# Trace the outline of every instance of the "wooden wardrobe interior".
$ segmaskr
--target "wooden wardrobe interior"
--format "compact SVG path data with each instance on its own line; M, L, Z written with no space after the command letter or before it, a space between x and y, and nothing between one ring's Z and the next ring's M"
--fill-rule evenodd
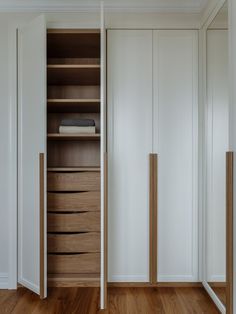
M47 130L48 134L47 149L47 187L48 191L47 196L48 200L47 204L48 260L48 286L99 286L100 278L100 34L100 30L54 29L47 32ZM88 118L95 120L96 134L59 134L59 127L61 120L66 118L73 119L81 119Z

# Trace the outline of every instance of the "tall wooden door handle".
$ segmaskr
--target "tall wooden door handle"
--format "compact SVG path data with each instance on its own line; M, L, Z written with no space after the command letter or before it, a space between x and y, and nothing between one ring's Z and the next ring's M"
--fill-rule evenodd
M45 228L44 224L45 218L45 212L44 203L45 197L44 192L45 194L44 187L44 179L45 181L44 174L44 153L39 153L39 186L40 192L39 190L40 196L40 201L39 199L40 205L40 297L42 300L45 296L45 292L44 289L45 285L44 280L45 267L44 262L45 258L44 254L45 254L44 244L45 238L44 240Z
M151 153L149 156L149 281L153 284L157 282L157 219L158 219L157 215L158 199L157 201L158 185L158 177L157 173L158 169L158 155Z
M233 163L234 156L234 152L227 152L226 155L226 305L227 313L233 314L233 183L234 161Z

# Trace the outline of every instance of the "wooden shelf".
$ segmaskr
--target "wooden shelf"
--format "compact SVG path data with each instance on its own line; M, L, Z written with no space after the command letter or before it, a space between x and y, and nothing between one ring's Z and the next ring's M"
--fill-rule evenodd
M96 133L97 134L69 134L53 133L49 133L47 136L49 140L99 140L100 138L100 134Z
M100 99L48 99L47 102L50 103L100 103Z
M98 64L48 64L47 67L49 69L100 69L100 65Z
M48 108L48 112L72 112L91 113L99 113L100 111L100 99L49 99L47 100Z
M78 172L82 171L91 172L100 172L100 167L48 167L47 170L49 172Z
M47 65L83 65L81 66L90 65L100 65L101 60L99 59L101 58L77 58L73 57L75 58L48 58L47 61Z
M47 133L47 179L48 195L47 214L48 250L47 259L48 285L58 287L100 287L100 178L101 174L100 161L100 73L100 30L55 29L47 32ZM63 119L93 119L98 133L59 133L59 128ZM86 132L86 128L81 131Z
M85 64L51 64L47 66L47 80L49 85L100 85L100 65L92 64L93 65Z
M47 33L50 34L100 34L100 29L47 29Z

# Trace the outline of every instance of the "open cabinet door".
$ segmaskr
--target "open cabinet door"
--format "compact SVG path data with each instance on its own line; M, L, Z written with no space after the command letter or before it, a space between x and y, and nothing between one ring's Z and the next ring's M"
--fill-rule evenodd
M106 37L105 20L103 2L101 5L101 58L101 96L100 94L101 102L101 158L101 272L100 295L100 308L104 310L107 306L107 160L106 137Z
M43 16L40 16L24 27L18 30L18 282L29 289L40 295L41 298L46 297L46 216L45 212L46 208L46 162L45 158L46 148L46 24Z

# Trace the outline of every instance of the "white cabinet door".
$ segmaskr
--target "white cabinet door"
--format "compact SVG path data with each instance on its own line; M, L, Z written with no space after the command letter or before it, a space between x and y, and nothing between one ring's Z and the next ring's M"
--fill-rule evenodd
M108 206L108 280L112 282L118 281L145 282L149 281L149 155L152 151L152 31L146 30L109 30L108 35L108 76L107 80L108 90Z
M207 125L207 195L206 218L206 262L207 266L206 273L206 280L209 282L224 282L226 279L226 214L226 153L229 149L229 102L228 79L228 30L208 30L207 33Z
M46 214L46 191L45 176L46 162L41 159L41 166L40 163L40 153L46 153L46 29L44 17L40 16L23 28L19 29L18 36L18 282L38 294L42 297L46 297L46 224L45 220ZM40 228L44 235L40 233ZM41 220L41 229L40 226L40 218Z
M197 183L197 170L198 164L197 160L198 132L197 124L198 108L197 96L198 92L198 37L196 31L174 31L154 31L153 40L154 49L153 58L154 80L153 85L154 121L153 130L154 152L158 154L158 276L157 281L194 281L198 279L198 244Z

